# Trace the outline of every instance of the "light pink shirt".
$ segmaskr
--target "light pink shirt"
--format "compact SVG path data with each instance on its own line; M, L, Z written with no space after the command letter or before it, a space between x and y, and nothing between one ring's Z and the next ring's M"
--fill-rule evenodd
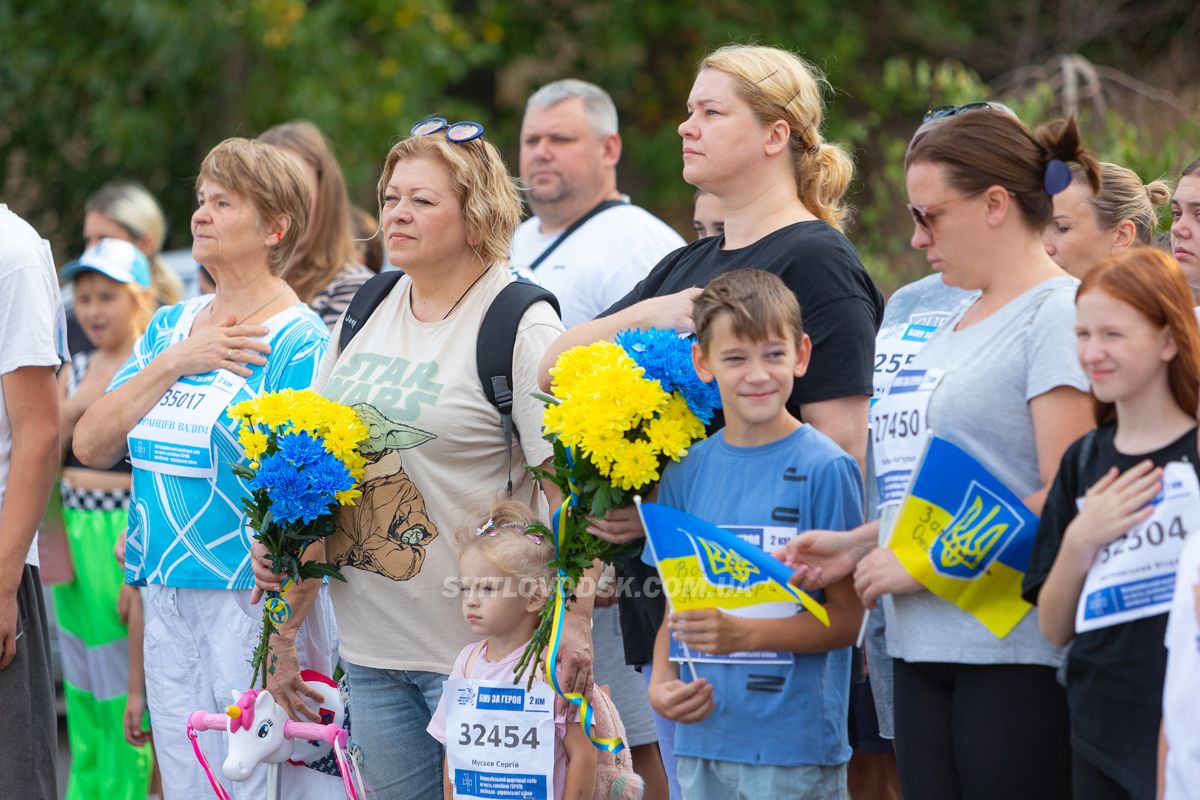
M521 646L499 661L490 661L487 656L487 641L483 640L469 645L462 650L455 659L449 680L468 678L500 681L516 685L513 680L514 669L525 647ZM555 756L553 780L555 800L561 800L564 794L566 773L568 764L564 744L567 723L567 709L572 708L560 698L556 698L555 731ZM446 696L444 692L426 731L444 745L445 741L446 713L445 707ZM472 660L470 674L464 673L468 659Z

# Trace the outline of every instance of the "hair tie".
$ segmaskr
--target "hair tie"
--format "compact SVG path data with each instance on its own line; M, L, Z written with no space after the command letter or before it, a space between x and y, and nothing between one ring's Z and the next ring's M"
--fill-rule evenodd
M812 156L816 157L819 153L821 145L817 143L815 143L808 149L808 153Z
M1043 178L1043 185L1046 195L1053 196L1062 192L1071 185L1073 178L1070 168L1061 159L1052 159L1046 166Z

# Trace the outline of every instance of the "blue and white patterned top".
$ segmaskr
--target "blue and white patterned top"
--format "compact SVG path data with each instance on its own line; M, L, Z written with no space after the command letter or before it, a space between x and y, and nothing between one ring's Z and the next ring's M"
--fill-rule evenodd
M249 548L254 533L246 524L240 500L252 494L245 481L232 473L234 463L247 463L236 436L236 424L222 413L212 431L211 454L218 471L215 479L176 476L135 467L126 554L126 581L135 585L152 584L199 588L250 589L253 585ZM250 365L251 373L232 398L231 404L284 388L302 389L310 387L329 340L328 329L310 308L299 303L265 321L271 352L264 367ZM110 391L124 384L160 353L187 336L197 315L213 301L209 295L160 309L109 387Z

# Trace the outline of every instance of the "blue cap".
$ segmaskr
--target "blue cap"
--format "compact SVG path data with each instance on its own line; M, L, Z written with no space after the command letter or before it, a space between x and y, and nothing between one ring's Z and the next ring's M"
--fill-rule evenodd
M130 242L112 238L103 238L95 245L86 249L80 258L66 265L61 272L63 280L70 280L85 271L96 271L120 283L135 283L144 288L150 288L152 284L150 265L143 253Z

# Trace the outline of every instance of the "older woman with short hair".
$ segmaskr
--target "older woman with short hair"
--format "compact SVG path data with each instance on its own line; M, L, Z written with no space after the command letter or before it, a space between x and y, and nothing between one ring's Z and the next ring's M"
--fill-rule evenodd
M160 309L103 396L93 404L76 425L74 446L80 461L94 468L107 468L129 452L133 467L133 500L126 557L126 581L147 584L144 645L148 703L154 727L168 734L155 738L166 797L206 799L212 793L183 733L190 711L224 707L233 689L246 690L250 676L247 664L260 630L261 612L250 605L252 535L239 501L251 491L232 466L248 462L236 439L236 425L225 413L229 406L265 392L310 386L329 339L324 324L279 276L307 225L309 190L298 166L272 145L229 138L206 156L197 179L197 208L192 217L193 256L216 277L216 293ZM288 622L274 641L275 668L267 684L294 717L304 716L297 693L299 666L331 673L336 639L325 589L307 594L313 606L303 624ZM336 797L337 781L301 766L284 768L284 795L290 798ZM264 769L236 788L235 797L261 797L266 789Z

